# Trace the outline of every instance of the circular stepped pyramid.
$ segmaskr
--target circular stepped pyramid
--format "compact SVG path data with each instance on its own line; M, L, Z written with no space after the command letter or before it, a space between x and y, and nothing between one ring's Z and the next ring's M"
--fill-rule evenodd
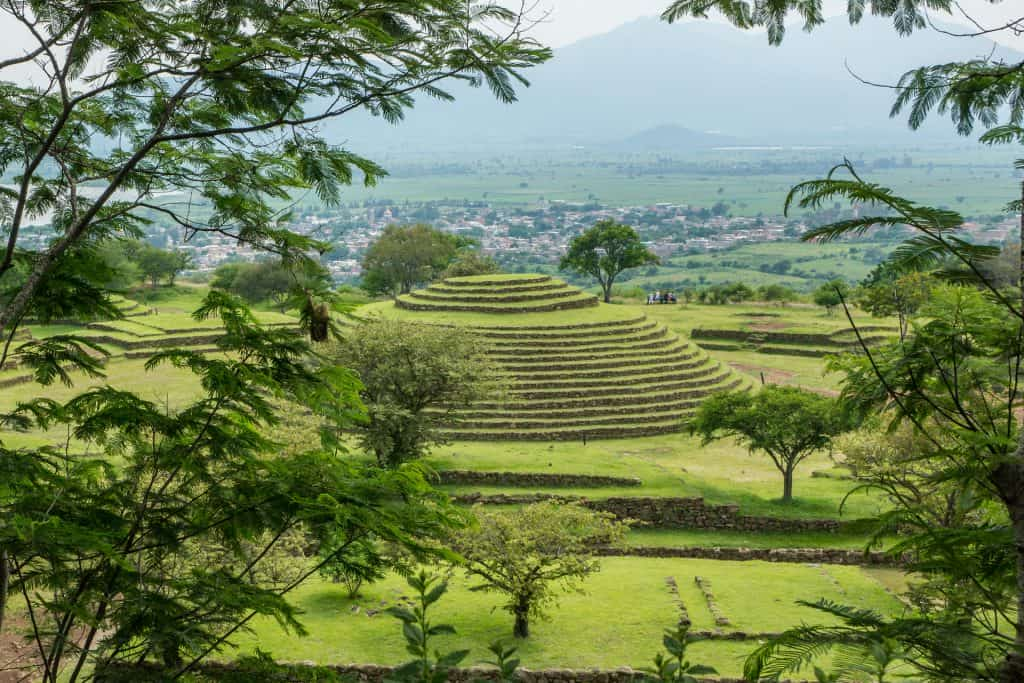
M446 434L450 439L470 441L530 440L535 441L617 438L662 434L682 430L685 420L706 396L718 391L746 386L746 381L722 364L712 361L702 349L677 337L663 326L638 315L597 304L597 299L547 275L490 276L449 279L400 298L395 302L405 318L441 324L464 324L471 327L486 341L489 355L508 376L509 390L503 402L481 402L460 413L460 423ZM588 309L567 313L566 309Z
M541 275L486 275L452 278L431 285L425 290L420 290L398 297L395 303L399 308L415 311L435 311L489 313L534 313L583 308L598 305L597 297L583 292L549 276Z

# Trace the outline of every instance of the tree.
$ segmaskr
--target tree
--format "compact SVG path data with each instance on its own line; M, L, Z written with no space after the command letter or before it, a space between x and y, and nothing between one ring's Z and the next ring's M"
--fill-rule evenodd
M939 283L931 274L915 271L902 273L893 268L891 264L883 263L876 267L854 293L854 300L860 308L878 317L895 315L899 318L900 337L905 339L910 319L928 300L934 287Z
M915 655L915 667L936 680L998 680L1003 683L1024 680L1024 430L1020 429L1016 369L1021 359L1020 340L1024 333L1024 259L1018 259L1018 296L1006 292L983 271L983 264L999 256L998 249L972 243L956 234L965 221L956 211L922 205L863 178L848 161L833 168L827 176L797 185L785 202L812 211L840 198L858 207L877 207L855 218L821 226L804 233L805 240L827 241L877 228L910 229L911 235L890 258L903 269L927 269L949 260L958 266L957 280L984 291L1000 310L987 316L988 327L1008 336L1000 341L988 335L986 344L974 344L954 316L935 326L929 344L918 343L916 333L890 351L890 367L862 368L847 379L845 391L862 396L873 411L888 409L896 422L908 421L925 437L959 442L959 449L939 451L947 478L985 490L1004 517L992 523L910 538L922 560L913 565L949 579L948 595L955 600L957 588L967 584L995 586L985 598L986 608L967 613L910 618L886 626L858 620L857 628L894 638ZM907 112L909 125L916 130L933 112L949 116L960 134L969 135L980 125L984 130L980 139L987 144L1024 143L1024 100L1017 96L1024 76L1024 62L1007 63L995 53L986 57L921 66L906 73L897 81L892 116ZM820 4L783 0L766 11L751 12L748 4L716 0L676 0L663 15L669 22L688 15L703 17L716 8L738 27L765 26L770 43L781 43L791 11L803 17L807 31L824 22ZM892 18L897 32L904 36L929 25L929 15L964 11L952 1L911 0L903 3L871 3L871 13ZM1021 16L990 27L967 15L978 31L943 32L951 36L1012 35L1024 20ZM983 372L969 372L969 379L948 373L972 368L977 360L982 368L1005 363L1013 376L1007 385L997 384ZM996 629L981 614L997 614L1015 627L1012 636ZM850 2L847 10L851 24L860 22L866 3ZM766 659L748 660L748 675L757 679ZM1024 199L1010 202L1007 210L1024 212ZM971 381L978 381L965 400L963 391ZM1011 614L1005 610L1016 593L1016 608ZM986 412L979 420L971 410L972 405ZM829 649L804 642L818 652ZM875 354L865 350L869 364ZM937 377L938 383L920 381ZM984 387L996 389L987 396Z
M469 329L383 319L358 324L328 353L341 367L353 368L362 383L360 395L367 408L368 419L355 427L365 451L374 453L380 466L393 467L422 456L430 446L444 442L444 429L458 423L457 411L479 400L500 395L503 389L501 376L488 358L481 340Z
M440 275L455 259L459 245L455 236L423 223L409 226L392 225L387 227L381 235L366 251L362 264L363 287L372 293L396 296L410 292L413 287L431 281Z
M172 286L178 274L190 265L191 261L189 256L181 252L162 249L146 243L141 243L129 252L142 274L149 279L152 287L156 288L160 280L166 280L168 285Z
M632 227L617 223L609 218L598 222L592 227L572 239L567 252L560 261L560 269L567 270L596 278L601 286L605 303L610 302L614 282L617 276L625 270L659 262L658 257L644 246L637 233Z
M397 123L420 93L447 100L446 81L487 86L503 103L515 100L515 85L527 83L521 71L546 60L551 53L527 35L528 16L491 4L467 4L458 0L393 0L366 6L341 1L280 3L275 0L229 0L225 2L96 4L77 0L4 4L4 26L21 30L0 55L0 173L18 180L13 190L0 193L0 214L5 215L0 248L0 280L21 268L18 284L0 303L0 337L10 338L21 321L39 316L35 308L67 286L80 256L111 236L141 236L142 227L155 220L182 230L186 240L198 233L212 233L298 260L329 246L281 227L288 214L279 208L297 190L312 189L323 203L337 204L341 188L358 177L371 186L385 173L380 165L325 140L321 133L341 117L366 113ZM52 239L27 243L23 228L35 213L52 212ZM22 35L34 46L23 51Z
M814 303L825 308L829 316L833 315L834 309L842 304L849 292L849 287L843 280L832 280L819 286L813 293L812 298Z
M11 570L11 588L32 620L31 640L40 657L38 676L45 682L78 681L118 664L157 659L172 678L188 673L257 615L268 615L302 632L287 594L331 557L310 563L299 575L288 578L273 553L300 531L315 544L332 538L338 554L368 536L418 547L415 538L438 537L455 514L414 471L399 477L337 457L342 444L335 435L358 416L357 383L351 373L313 365L309 345L291 330L262 328L236 297L212 291L196 315L198 320L218 315L225 329L216 355L173 349L158 353L147 362L148 371L167 364L192 372L203 392L193 400L173 409L109 386L96 386L63 402L37 397L0 416L5 428L58 428L76 441L33 449L0 446L5 475L0 481L0 542ZM26 358L41 383L71 382L60 354ZM87 356L76 361L98 373L99 362ZM197 550L230 560L197 561Z
M777 302L783 305L789 302L795 301L798 297L796 292L792 288L779 284L766 284L759 288L757 294L763 301L770 302Z
M216 270L211 286L222 289L238 296L251 303L255 303L271 300L279 302L285 298L294 284L288 269L279 262L267 260L254 263L234 263L222 265Z
M511 511L492 511L479 506L473 507L477 525L454 532L451 545L462 556L466 573L483 581L476 590L501 593L507 600L504 609L514 615L513 635L518 638L528 638L530 617L543 617L546 608L556 601L556 588L566 591L578 590L581 582L601 567L594 555L595 548L621 542L627 525L616 521L608 513L597 513L575 505L565 505L550 501L528 505Z
M492 274L501 272L501 267L491 256L482 254L475 250L465 250L446 268L442 275L443 278L479 275Z
M688 425L691 434L700 434L703 445L724 437L734 437L752 452L764 451L783 476L784 483L782 500L789 502L793 496L793 477L797 466L813 453L829 446L832 438L844 431L847 426L833 400L816 393L796 387L769 385L754 393L738 391L715 394L703 402Z

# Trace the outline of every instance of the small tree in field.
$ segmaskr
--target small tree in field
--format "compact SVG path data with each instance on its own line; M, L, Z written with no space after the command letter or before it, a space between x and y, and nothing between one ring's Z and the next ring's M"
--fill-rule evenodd
M388 320L375 320L357 326L338 346L333 358L341 365L356 370L363 385L360 395L367 407L368 420L356 426L364 449L375 454L380 466L393 467L422 456L431 445L443 442L443 429L456 423L456 410L467 407L477 400L502 394L503 386L495 366L488 360L480 339L468 329Z
M832 316L834 308L842 304L844 298L847 296L849 289L848 285L842 280L833 280L819 286L813 294L813 300L815 304L825 307L827 314Z
M501 593L508 599L503 608L514 615L513 635L518 638L528 638L530 617L543 617L545 608L556 601L556 586L565 591L578 590L583 579L599 570L600 564L593 554L595 547L620 542L627 526L605 513L597 513L575 505L542 502L511 511L490 511L478 506L474 509L478 525L455 532L452 546L465 558L465 569L469 575L482 579L483 583L474 589Z
M726 437L735 437L751 451L764 451L784 477L783 501L791 501L793 492L793 477L796 467L811 454L830 445L832 437L844 431L846 425L834 401L819 394L798 388L768 385L757 393L741 392L726 392L717 394L704 401L689 424L690 434L700 434L703 444Z
M592 227L573 239L565 256L561 259L560 268L596 278L601 285L605 303L610 301L614 281L621 272L628 269L658 263L658 257L643 245L637 233L632 227L607 219L598 222Z

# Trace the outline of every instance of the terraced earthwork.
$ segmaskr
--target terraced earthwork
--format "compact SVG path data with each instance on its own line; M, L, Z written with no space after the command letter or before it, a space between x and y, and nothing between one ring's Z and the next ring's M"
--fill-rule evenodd
M430 286L426 289L400 296L396 301L397 306L406 310L427 311L451 311L485 313L534 313L583 308L598 305L597 297L580 291L559 280L543 275L483 275L448 279Z
M682 430L685 420L706 396L714 392L744 386L746 381L723 364L713 361L702 349L683 340L658 323L606 304L548 275L456 277L398 299L394 307L369 306L370 312L389 313L408 319L445 324L464 324L475 329L486 340L491 356L509 376L510 386L505 402L481 402L461 414L461 423L447 436L456 440L525 440L536 441L620 438L661 434Z

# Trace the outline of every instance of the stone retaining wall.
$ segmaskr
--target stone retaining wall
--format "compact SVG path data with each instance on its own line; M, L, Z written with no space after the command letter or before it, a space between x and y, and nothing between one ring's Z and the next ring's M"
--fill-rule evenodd
M608 378L616 377L625 379L614 380L621 383L617 388L641 386L650 384L683 383L693 386L698 384L690 380L699 380L720 372L721 368L718 364L705 364L702 360L695 363L685 363L679 364L667 363L661 366L644 366L639 369L630 369L620 372L613 371L597 375L574 375L570 374L527 378L521 378L509 389L517 394L534 391L549 394L551 389L569 390L582 389L592 389L597 390L607 388L609 383ZM608 392L616 395L620 391Z
M642 483L640 479L633 477L618 477L598 475L520 472L508 472L453 470L438 471L440 483L455 485L482 485L528 487L573 487L640 486Z
M542 391L522 390L514 385L509 391L510 397L517 401L530 400L543 401L553 399L578 399L614 397L626 394L636 397L642 401L642 397L637 396L641 386L646 393L662 394L677 391L694 390L719 384L729 376L718 364L708 366L708 369L676 378L647 383L625 384L617 386L588 388L578 383L574 386L583 388L572 389L570 384L552 391Z
M831 335L826 334L753 331L726 329L694 328L690 334L692 339L707 339L730 340L742 342L747 342L751 336L755 336L759 343L780 342L788 342L820 346L847 346L848 344L835 341Z
M537 441L558 442L583 440L584 434L588 440L642 437L676 433L682 430L682 421L677 424L646 426L619 426L612 428L579 429L575 431L554 431L534 432L496 431L464 432L452 430L445 433L446 437L453 440L489 442L506 441Z
M505 346L514 350L515 355L523 357L528 356L546 356L571 355L578 356L581 351L570 346L565 346L557 348L545 348L541 347L525 348L510 344ZM657 351L666 349L666 334L661 334L640 343L630 343L628 355L636 355L645 351ZM585 351L589 354L604 354L608 352L620 352L624 350L622 344L601 346L588 346ZM506 355L510 352L500 344L492 344L493 352L497 355ZM679 338L671 338L671 345L679 342Z
M626 333L634 333L653 329L659 327L658 322L646 320L626 324L596 328L560 328L568 331L554 330L548 332L536 330L511 330L507 328L500 330L478 332L479 336L489 340L537 340L588 339L592 338L604 341L603 337L627 336Z
M650 674L626 666L613 669L537 669L517 668L517 679L523 683L638 683L649 680ZM159 676L160 669L153 665L115 665L108 668L108 673L98 673L95 680L99 683L134 681L152 682L162 680ZM331 665L324 667L358 683L382 683L390 678L394 670L392 666L369 664L349 664L345 665ZM498 669L483 666L449 669L447 679L448 683L471 683L482 680L499 681ZM198 672L215 676L237 671L237 667L231 664L204 664L196 668ZM704 683L746 683L744 679L724 677L696 679ZM282 663L297 668L311 668L316 665L312 662ZM811 683L790 679L780 679L779 683ZM651 649L657 649L660 645L654 642Z
M663 357L631 363L622 370L624 363L608 364L604 367L599 367L572 365L546 365L536 364L531 366L505 365L504 369L508 372L523 376L532 377L540 376L541 380L572 379L584 378L595 376L602 378L621 376L646 375L663 373L668 369L680 371L692 370L706 364L707 358L695 354L689 357Z
M558 409L570 409L582 406L599 406L634 405L639 401L646 400L647 396L640 397L634 396L610 396L588 399L573 399L535 400L530 402L530 407L535 410ZM690 390L674 391L656 394L660 402L664 403L670 401L703 398L714 392L733 390L744 383L743 378L736 378L729 382L716 386L712 389L704 388L698 388ZM491 402L481 402L473 405L474 409L487 410L509 410L515 407L508 402L503 403Z
M454 496L457 502L468 504L480 503L485 504L519 505L549 500L559 500L576 503L592 509L611 513L621 519L629 519L656 527L726 530L753 532L797 532L810 531L836 533L849 524L839 520L821 519L793 519L744 515L740 514L738 504L709 505L701 498L611 497L603 499L591 499L575 496L560 496L542 493L509 495L505 494L486 495L477 493Z
M446 278L441 281L444 285L451 287L473 287L496 286L516 286L546 282L551 282L553 278L547 275L537 275L535 276L529 276L513 278L502 278L486 280L485 279L463 280L456 278Z
M450 304L434 305L425 305L413 303L401 298L395 300L395 305L399 308L415 311L438 312L448 311L453 312L464 312L506 314L518 314L538 312L546 312L597 306L599 300L595 297L573 300L549 304L522 307L457 305Z
M579 290L572 288L564 287L562 288L553 288L543 291L535 292L511 293L499 295L467 294L463 295L456 291L448 294L451 290L445 290L446 294L439 294L429 289L411 292L410 297L420 300L445 303L468 303L472 304L487 303L511 303L541 301L552 299L568 298L578 294Z
M595 337L591 340L583 340L566 337L549 339L524 339L517 341L504 341L488 340L489 346L499 353L506 349L525 350L556 351L567 347L577 353L589 353L597 349L609 348L607 344L615 344L610 348L621 349L625 345L664 339L669 336L666 328L655 326L651 326L625 336L615 337Z
M761 561L778 563L825 564L852 566L865 566L894 567L903 566L908 558L896 558L887 553L877 551L863 552L864 551L823 548L771 548L759 549L753 548L689 547L629 547L601 549L597 554L608 556L662 558L705 559L727 561Z
M647 320L646 314L635 318L625 318L621 320L614 320L562 325L522 326L471 326L471 330L487 332L489 331L498 332L521 331L549 331L578 330L609 327L616 327L639 324Z

